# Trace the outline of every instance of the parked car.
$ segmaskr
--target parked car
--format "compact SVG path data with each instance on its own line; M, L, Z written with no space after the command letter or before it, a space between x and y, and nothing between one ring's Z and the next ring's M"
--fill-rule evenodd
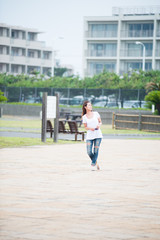
M41 103L42 101L40 97L35 97L37 98L32 97L28 97L25 101L25 103Z
M123 108L139 108L140 107L139 102L140 101L124 101L123 106Z
M60 97L59 104L62 105L70 105L70 103L72 99L70 98L66 98L62 97L61 99Z
M94 103L93 106L100 107L106 107L107 106L107 102L105 101L101 101Z
M78 95L80 96L75 96L71 99L70 104L71 105L82 105L83 103L83 99L84 99L82 95Z
M121 103L115 102L108 102L107 105L108 108L114 108L119 107L119 104Z
M147 102L145 101L141 101L141 108L147 108Z

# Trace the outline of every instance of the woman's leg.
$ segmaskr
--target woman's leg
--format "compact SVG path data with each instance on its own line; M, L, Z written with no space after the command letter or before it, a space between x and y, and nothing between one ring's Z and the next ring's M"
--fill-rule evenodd
M94 139L94 152L92 160L92 163L95 165L97 161L99 150L100 145L102 140L102 138L96 138L98 139Z
M93 159L94 155L92 151L93 145L94 140L86 140L87 152L87 153L89 156L92 162L93 162Z

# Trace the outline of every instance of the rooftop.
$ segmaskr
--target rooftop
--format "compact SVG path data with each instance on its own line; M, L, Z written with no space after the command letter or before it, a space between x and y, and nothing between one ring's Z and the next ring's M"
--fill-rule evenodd
M117 16L122 14L123 15L151 15L160 14L160 5L158 6L141 6L125 7L113 7L112 10L112 14L113 16Z

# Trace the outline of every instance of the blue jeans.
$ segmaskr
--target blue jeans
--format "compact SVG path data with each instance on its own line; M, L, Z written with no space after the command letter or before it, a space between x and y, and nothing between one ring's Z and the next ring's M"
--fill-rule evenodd
M90 140L86 140L87 146L87 153L89 156L92 162L91 164L94 165L96 164L98 156L100 144L101 144L102 138L95 138L97 139ZM94 149L93 147L94 145Z

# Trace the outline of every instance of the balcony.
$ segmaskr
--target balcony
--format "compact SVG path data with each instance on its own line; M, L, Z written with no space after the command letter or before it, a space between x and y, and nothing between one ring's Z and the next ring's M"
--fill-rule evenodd
M105 38L103 39L110 38L117 38L117 31L107 31L109 32L103 31L95 31L91 32L86 32L85 35L86 38Z
M132 30L126 31L128 30L122 30L121 33L121 37L124 38L149 38L147 37L152 38L153 36L153 30Z
M6 63L10 63L10 59L11 59L10 55L0 54L1 62L2 64L2 62Z
M30 48L37 49L45 48L45 42L43 41L31 41L27 40L26 42L26 46Z
M155 55L157 56L155 57L160 57L160 49L156 49L155 53L157 53Z
M10 45L10 38L8 37L0 37L0 45L6 45L6 46Z
M156 37L160 38L160 30L158 30L156 36Z
M143 51L142 51L138 49L128 49L130 50L126 49L121 49L120 54L121 57L143 57ZM146 57L152 57L152 50L146 50L145 58Z
M86 51L86 57L94 57L99 58L97 57L102 58L112 58L116 57L117 52L115 51L109 51L107 52L103 50L90 50Z
M10 56L10 63L13 64L22 65L26 65L26 57L24 56Z

